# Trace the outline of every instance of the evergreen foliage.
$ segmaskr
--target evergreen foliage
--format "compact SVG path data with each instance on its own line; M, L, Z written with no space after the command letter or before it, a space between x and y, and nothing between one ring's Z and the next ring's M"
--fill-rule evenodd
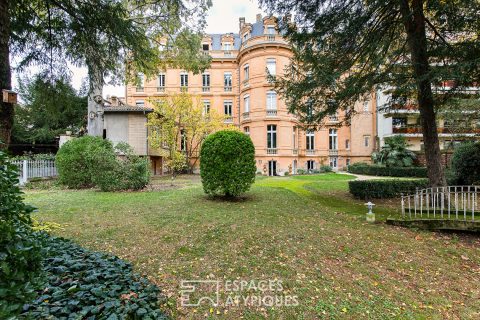
M384 165L388 167L411 167L414 163L416 156L414 152L408 149L408 145L405 137L401 135L395 135L397 136L389 137L385 138L385 144L379 152L374 152L372 155L372 159L376 164L380 164Z
M223 130L210 135L205 140L202 145L200 163L200 170L203 188L205 193L214 195L237 196L249 190L255 179L256 166L255 163L255 148L249 136L237 131Z
M471 142L470 143L460 144L455 150L451 160L452 182L459 185L472 185L470 184L480 185L480 143L478 142L475 143Z

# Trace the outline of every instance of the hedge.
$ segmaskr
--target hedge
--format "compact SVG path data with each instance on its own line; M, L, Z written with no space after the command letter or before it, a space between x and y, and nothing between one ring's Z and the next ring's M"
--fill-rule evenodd
M383 180L378 180L357 180L349 181L349 191L354 197L362 199L385 198L391 198L399 196L402 194L410 194L415 192L417 188L422 189L428 187L429 184L427 179L407 180L399 180L395 179Z
M368 175L382 176L403 177L410 177L427 178L427 167L387 167L375 165L352 165L348 167L348 172L350 173Z

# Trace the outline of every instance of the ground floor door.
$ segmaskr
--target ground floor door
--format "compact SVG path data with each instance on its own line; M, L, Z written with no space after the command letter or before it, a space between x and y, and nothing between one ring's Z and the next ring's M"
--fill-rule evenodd
M330 167L334 170L338 169L338 157L330 157Z
M271 176L276 176L277 174L277 161L271 160L268 163L268 175Z

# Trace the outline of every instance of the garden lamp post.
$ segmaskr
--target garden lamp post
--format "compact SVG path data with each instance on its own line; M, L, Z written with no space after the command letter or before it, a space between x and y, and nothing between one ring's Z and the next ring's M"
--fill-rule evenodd
M367 222L375 222L375 214L373 212L373 208L375 205L375 204L369 201L369 202L364 204L368 207L368 213L366 214L366 218Z

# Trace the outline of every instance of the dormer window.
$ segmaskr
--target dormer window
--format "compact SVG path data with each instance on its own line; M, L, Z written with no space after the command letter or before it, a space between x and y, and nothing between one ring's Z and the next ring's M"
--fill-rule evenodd
M267 34L271 35L275 35L276 33L275 27L273 26L268 26L267 29Z
M209 51L209 44L202 44L202 47L203 51Z
M226 51L230 51L231 49L231 43L227 42L228 43L224 43L223 46L223 50Z
M243 36L243 40L244 42L248 40L250 37L250 33L246 32Z

